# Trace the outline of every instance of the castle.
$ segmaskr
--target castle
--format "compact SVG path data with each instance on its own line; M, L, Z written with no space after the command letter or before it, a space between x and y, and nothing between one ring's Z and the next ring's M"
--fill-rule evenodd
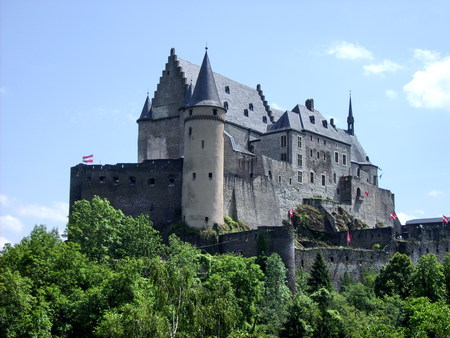
M418 225L402 227L395 215L394 194L378 186L378 167L372 163L355 135L355 119L350 98L346 129L337 128L333 119L328 120L315 108L313 99L307 99L304 106L299 104L287 111L271 108L259 84L254 89L213 72L207 52L200 67L178 57L172 49L152 99L147 95L138 123L138 162L109 165L77 165L71 168L70 205L81 199L91 200L94 195L108 198L112 205L128 215L148 214L156 226L161 229L182 220L192 228L201 229L224 223L224 215L250 225L251 231L222 235L212 252L237 252L250 256L258 254L258 243L265 239L268 251L279 253L289 270L289 282L293 285L293 274L296 268L310 269L318 249L324 254L336 284L345 272L357 274L365 267L381 267L395 251L407 253L415 262L422 253L436 253L440 260L449 249L450 228L433 224L419 231ZM292 226L282 226L283 220L289 218L289 210L301 204L309 204L318 208L329 224L335 248L295 248ZM337 214L343 210L364 224L365 230L341 229L336 219ZM352 238L350 243L347 237L349 233Z
M355 120L350 99L346 130L338 128L332 119L328 120L315 108L313 99L307 99L305 105L299 104L287 111L270 108L260 85L251 88L213 72L206 52L201 67L179 58L172 49L152 100L148 95L138 121L138 164L79 165L72 168L70 204L79 199L90 199L95 195L107 197L114 206L131 215L149 214L156 225L166 225L183 219L190 227L201 228L223 223L224 214L240 220L254 228L280 225L288 216L289 210L311 199L334 202L321 205L333 225L333 212L340 206L370 227L393 226L396 221L389 218L394 209L394 195L389 191L378 187L378 167L371 163L355 134Z

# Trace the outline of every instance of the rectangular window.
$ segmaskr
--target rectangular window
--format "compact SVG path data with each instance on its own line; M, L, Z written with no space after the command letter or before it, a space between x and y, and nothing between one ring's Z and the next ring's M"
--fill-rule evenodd
M298 142L298 146L297 144L298 148L302 148L302 137L300 136L298 136L298 141L297 139Z
M210 172L208 175L208 176L211 181L213 177L213 173Z
M347 156L348 155L344 154L342 156L342 163L345 167L347 164Z
M300 167L304 166L303 165L303 159L302 154L297 154L297 165Z
M202 149L203 149L205 145L205 141L203 140L202 139L201 144Z
M303 183L303 175L302 171L298 171L298 177L297 175L298 179L298 183Z
M278 182L281 183L282 182L282 178L279 174L278 178Z
M314 174L312 171L310 174L310 183L314 183Z
M321 176L321 180L322 186L325 186L326 184L326 176L322 174Z
M336 174L335 172L333 175L333 182L336 183L337 183L337 179Z
M338 152L335 152L334 155L334 159L335 163L339 163L339 156Z
M314 156L313 155L313 150L311 148L310 153L310 157Z
M281 156L281 161L287 161L287 154L286 153L282 153Z
M281 147L286 147L287 143L287 137L286 135L282 135L281 138Z

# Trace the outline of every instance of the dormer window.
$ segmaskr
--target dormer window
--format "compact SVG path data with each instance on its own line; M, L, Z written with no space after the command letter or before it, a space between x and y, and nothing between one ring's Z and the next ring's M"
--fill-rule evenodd
M265 116L262 117L263 123L267 123L267 117Z
M224 104L224 108L228 110L228 106L229 108L228 103L228 102L225 101Z
M309 116L310 122L313 124L315 124L315 117L313 116Z
M328 128L328 124L327 120L323 120L322 123L324 128Z
M230 94L230 90L229 86L225 86L225 93Z
M248 114L248 109L244 109L244 114L247 118L248 116L249 112Z
M250 103L249 106L249 110L253 111L254 109L254 107L252 103Z

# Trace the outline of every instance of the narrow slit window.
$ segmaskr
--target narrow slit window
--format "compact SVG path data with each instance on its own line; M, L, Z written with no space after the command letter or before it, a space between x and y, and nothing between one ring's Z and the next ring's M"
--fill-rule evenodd
M197 179L196 178L196 173L193 173L192 176L193 180Z
M213 173L211 171L208 175L208 176L211 181L213 177Z

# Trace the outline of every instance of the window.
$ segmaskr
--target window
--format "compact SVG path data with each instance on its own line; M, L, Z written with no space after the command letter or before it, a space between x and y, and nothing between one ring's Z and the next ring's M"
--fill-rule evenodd
M113 181L114 185L118 185L119 183L119 178L117 177L113 177Z
M344 154L342 156L342 163L345 167L347 164L347 156L348 155Z
M336 173L334 173L333 176L333 182L336 183L337 181Z
M150 178L149 180L148 178L147 184L150 186L154 186L155 184L155 179L154 178Z
M252 103L250 103L249 106L249 110L253 111L254 109L254 107Z
M192 116L193 112L193 109L189 109L189 116Z
M188 131L189 136L192 135L192 127L189 127L189 133Z
M172 176L169 176L169 186L174 186L175 180L176 179Z
M197 179L196 178L196 173L193 173L192 176L193 180Z
M313 116L309 116L310 122L313 124L315 124L315 117Z
M339 163L339 156L338 152L335 152L334 155L334 159L335 163Z
M248 109L244 109L244 114L247 118L249 116L248 113Z
M224 108L228 110L228 106L229 108L228 103L228 102L225 101L224 104Z
M208 217L205 217L205 223L208 223L209 219Z
M230 94L230 90L229 86L225 86L225 92L228 94Z
M105 176L100 176L99 179L99 181L101 184L105 183Z
M317 151L317 159L320 159L320 153L321 152Z
M303 175L302 171L298 171L298 176L297 174L298 182L299 183L303 183Z
M217 109L213 109L213 115L217 115Z
M314 183L314 174L312 171L310 174L310 183Z
M285 153L281 153L281 161L287 161L287 154Z
M282 178L279 174L278 178L278 182L281 183L282 182Z
M297 165L300 167L304 166L303 165L303 158L302 154L297 154Z
M265 116L262 117L263 123L267 123L267 117Z
M208 175L208 176L211 181L213 177L213 173L211 171Z
M281 147L286 147L287 143L287 137L286 135L282 135L281 138Z
M324 151L323 156L323 160L326 161L326 154Z
M313 155L313 150L311 148L310 153L310 157L314 156Z
M136 181L136 177L132 176L130 176L129 179L129 184L131 185L135 185Z
M202 149L203 149L205 145L205 141L203 140L202 139L201 144Z
M297 143L298 148L302 148L302 137L300 136L298 136Z
M325 139L323 142L324 142L324 145L328 144L327 143Z
M293 179L289 178L289 185L292 185L292 180Z
M322 186L325 186L326 184L326 177L323 173L321 176L321 180Z

